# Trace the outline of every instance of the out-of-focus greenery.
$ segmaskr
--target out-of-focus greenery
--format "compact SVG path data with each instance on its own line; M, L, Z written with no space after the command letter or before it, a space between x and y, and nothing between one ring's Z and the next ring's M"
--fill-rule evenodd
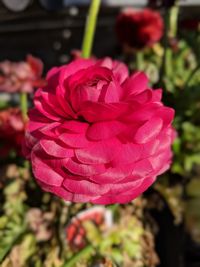
M1 187L1 192L3 189L3 205L0 211L2 215L0 218L0 261L2 267L8 267L12 266L19 267L33 266L44 267L97 266L94 264L105 264L101 266L131 266L142 267L146 266L155 267L158 261L154 246L154 238L150 226L147 222L144 227L143 221L145 218L144 211L146 204L145 198L138 198L134 202L124 206L116 205L107 207L113 219L113 224L109 227L104 229L90 220L86 220L82 225L86 231L85 235L86 243L84 247L79 249L73 250L68 242L65 229L68 223L67 218L71 208L71 217L75 216L80 210L86 210L90 205L64 203L63 201L47 193L41 192L31 179L30 174L23 168L19 168L15 165L7 165L1 173L2 180Z
M198 192L200 192L200 98L200 28L190 30L178 27L178 33L173 36L170 35L170 28L166 28L165 37L161 43L157 44L150 48L135 54L135 60L130 63L131 70L139 69L146 72L150 80L151 85L155 88L163 88L163 103L174 108L176 113L175 114L174 126L177 132L177 136L173 146L174 157L171 169L157 181L154 187L165 200L175 217L175 223L180 223L183 217L185 220L186 230L196 242L200 243L200 218L198 204L200 200Z

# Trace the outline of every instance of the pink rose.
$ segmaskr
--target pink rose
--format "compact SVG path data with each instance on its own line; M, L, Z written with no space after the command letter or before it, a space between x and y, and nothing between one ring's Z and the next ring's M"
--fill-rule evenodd
M89 202L101 204L122 203L129 202L147 189L155 180L157 175L161 174L169 168L171 160L171 145L174 135L174 131L171 125L174 115L174 110L163 105L161 101L162 90L153 90L148 87L148 80L145 74L139 72L129 76L128 71L125 65L107 58L99 61L88 59L78 59L67 65L53 68L47 75L47 86L42 89L38 89L34 98L34 107L29 113L30 120L26 135L25 153L32 163L33 172L40 186L45 190L53 193L68 201L81 202Z

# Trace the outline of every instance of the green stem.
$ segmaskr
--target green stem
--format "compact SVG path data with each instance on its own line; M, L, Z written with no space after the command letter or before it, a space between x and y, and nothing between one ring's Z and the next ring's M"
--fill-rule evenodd
M91 52L93 43L96 24L98 13L100 6L101 0L92 0L89 11L88 16L86 22L84 34L82 48L82 57L84 58L88 58L91 56Z
M63 267L74 267L76 263L77 263L81 260L83 260L81 259L87 257L94 251L94 247L93 249L92 245L89 245L84 248L70 259L69 260L67 263L62 266Z
M166 77L170 77L169 78L173 75L173 57L172 50L170 48L166 48L166 49L165 53L166 51L165 64L165 73Z
M176 38L177 34L178 23L179 7L177 2L176 5L171 8L170 13L170 23L169 36L172 38Z
M184 86L185 88L186 89L190 83L193 78L199 70L200 68L200 64L198 64L196 68L192 71L186 81Z
M158 86L163 86L163 81L165 76L166 70L166 60L168 45L168 35L169 23L170 25L169 20L169 13L168 9L165 9L164 18L165 26L163 42L164 49L164 53L162 59L161 67L160 68L159 77Z
M28 105L27 94L23 92L22 94L21 92L20 99L20 103L22 115L24 121L28 120L27 119Z
M143 53L138 51L137 53L136 51L136 64L137 70L143 70L143 62L144 58L143 57Z

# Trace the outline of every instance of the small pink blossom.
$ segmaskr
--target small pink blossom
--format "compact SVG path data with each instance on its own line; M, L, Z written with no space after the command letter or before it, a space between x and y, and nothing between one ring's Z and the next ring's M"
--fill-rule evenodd
M41 77L43 69L43 64L41 60L30 55L28 55L26 61L24 62L17 62L19 63L9 61L7 60L0 63L0 92L3 91L8 93L23 92L29 93L33 92L34 87L39 87L45 85L44 80L41 79Z
M68 201L79 202L90 202L100 204L125 203L130 201L142 193L155 181L157 176L169 168L172 156L171 145L174 138L174 131L171 125L174 115L174 110L163 105L161 101L162 89L153 90L148 85L148 79L144 73L138 72L129 76L127 67L122 63L106 58L101 60L85 59L78 59L66 65L53 68L47 75L47 86L36 91L34 98L34 107L29 113L29 122L26 134L26 143L24 151L32 163L33 172L38 183L44 190L51 192Z

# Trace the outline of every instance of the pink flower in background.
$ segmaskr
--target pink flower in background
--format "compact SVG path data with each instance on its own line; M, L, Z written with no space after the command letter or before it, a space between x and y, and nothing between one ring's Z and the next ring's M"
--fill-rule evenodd
M129 76L127 67L122 63L107 58L97 61L90 59L78 59L67 65L53 68L47 75L47 86L36 91L34 98L34 107L29 113L30 120L27 128L26 137L25 153L32 163L33 172L38 183L44 190L51 192L68 201L81 202L90 202L100 204L125 203L130 201L142 193L155 181L157 176L167 170L170 166L172 154L171 149L171 144L174 138L174 131L171 125L174 115L174 110L163 105L161 101L162 90L152 90L148 85L148 80L144 73L139 72Z
M71 60L74 60L83 58L82 55L82 51L77 49L73 49L70 54L71 56ZM93 54L90 58L95 60L96 58Z
M152 45L160 40L163 34L164 29L164 25L163 20L159 12L148 9L138 10L131 8L127 8L120 13L117 18L116 23L116 30L117 36L119 40L122 45L128 48L137 49L142 49L146 47L151 47Z
M1 150L0 157L6 157L8 156L10 151L13 150L17 151L18 156L22 154L21 148L24 141L24 137L25 125L22 119L21 111L17 108L9 108L0 112L0 144Z
M72 50L70 54L71 54L72 60L78 59L82 58L82 51L77 49L73 49L75 50Z
M39 87L45 85L44 80L41 79L41 77L43 69L43 64L41 60L30 55L28 55L26 61L27 62L17 62L19 63L9 61L7 60L0 63L0 92L3 91L9 93L21 92L25 92L29 93L33 92L34 87Z

